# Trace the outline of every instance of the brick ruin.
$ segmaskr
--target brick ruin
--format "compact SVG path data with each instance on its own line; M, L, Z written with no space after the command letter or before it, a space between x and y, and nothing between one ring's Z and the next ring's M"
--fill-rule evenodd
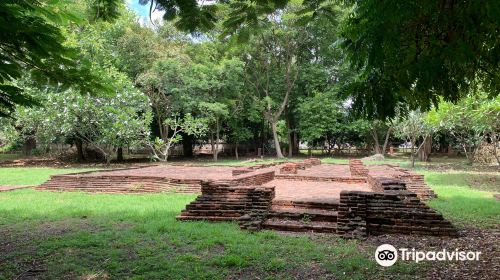
M352 183L358 183L361 177L370 189L366 191L342 191L338 202L304 201L275 201L275 188L267 186L241 186L220 182L209 182L204 184L202 188L202 195L188 205L178 218L180 220L209 220L213 221L230 220L237 220L242 229L254 231L265 229L303 232L307 231L335 233L345 238L364 238L370 235L394 233L445 236L454 237L458 235L456 228L439 213L420 201L434 196L428 196L430 188L422 184L421 177L408 171L399 169L393 171L404 173L402 176L384 177L376 173L370 174L369 169L359 161L354 161L350 166ZM293 181L300 177L296 172L289 172L298 170L296 163L288 163L279 168L280 175L276 175L277 178ZM328 179L334 182L333 178L316 178L311 181L320 181ZM302 176L299 180L308 180L308 177ZM408 188L409 183L417 187Z
M393 233L445 236L456 237L458 234L456 228L439 213L429 207L418 199L416 194L405 190L398 190L396 191L374 192L342 192L340 196L340 204L338 209L337 234L347 238L363 238L370 234L373 235Z
M308 231L334 233L346 238L363 238L369 235L396 233L447 236L456 236L457 232L451 223L443 218L441 214L429 207L422 201L436 196L432 190L425 184L423 176L397 166L387 165L366 166L359 160L351 160L348 165L322 165L319 159L312 158L303 161L235 168L223 167L151 166L143 168L88 172L52 176L50 180L36 188L40 190L63 191L78 191L108 193L144 193L167 192L200 193L200 195L181 212L177 220L237 221L242 229L254 231L263 229L304 232Z
M351 176L367 177L369 171L368 170L364 165L361 160L357 159L351 159L349 162L349 166L351 174Z
M245 214L258 213L269 211L274 195L274 188L258 186L237 186L233 181L207 181L202 183L202 194L194 201L187 205L185 210L176 218L182 220L199 220L226 221L237 220Z

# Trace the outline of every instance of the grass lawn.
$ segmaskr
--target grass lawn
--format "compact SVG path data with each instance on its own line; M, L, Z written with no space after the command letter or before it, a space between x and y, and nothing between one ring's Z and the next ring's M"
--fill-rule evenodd
M500 173L452 172L441 172L419 171L425 175L426 182L431 186L439 198L428 201L428 204L432 207L439 210L445 217L449 219L457 226L469 226L489 228L500 226L500 201L492 196L496 193L500 193Z
M61 174L65 174L79 172L90 171L96 169L79 169L73 168L69 169L55 168L0 168L0 186L19 186L38 185L48 180L51 175Z
M392 273L404 278L415 273L416 265L402 263L387 269L378 266L371 255L375 249L362 250L358 241L347 241L331 235L318 237L298 236L283 236L273 232L250 233L243 231L234 223L178 222L174 218L195 195L174 194L132 195L92 195L80 193L52 193L24 189L0 194L0 270L0 275L8 279L16 277L26 271L37 271L37 277L47 279L74 278L91 279L121 279L131 277L138 279L238 279L244 276L250 278L266 275L271 279L310 278L364 279Z
M24 189L0 193L0 279L24 278L27 274L33 278L52 279L121 279L125 278L144 279L236 279L247 278L278 279L332 279L374 279L385 278L402 279L410 278L427 265L401 262L390 268L382 268L375 263L373 256L374 246L362 241L340 239L334 235L283 235L268 231L253 233L241 231L236 223L178 222L174 217L196 196L177 194L118 195L72 193L55 193ZM500 219L500 203L492 195L500 192L498 172L453 171L445 172L431 170L420 167L419 172L425 174L427 183L435 190L439 198L427 202L460 227L498 228ZM84 169L23 168L0 168L0 185L31 185L43 183L50 175L90 170ZM331 159L327 162L347 163L346 159ZM227 165L238 164L233 161Z

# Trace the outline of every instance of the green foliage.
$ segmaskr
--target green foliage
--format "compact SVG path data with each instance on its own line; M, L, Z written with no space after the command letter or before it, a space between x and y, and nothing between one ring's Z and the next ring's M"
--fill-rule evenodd
M68 139L76 138L89 145L102 151L108 160L116 148L127 146L133 147L143 143L149 135L149 124L151 120L151 112L149 106L148 98L135 89L124 74L110 71L104 79L115 88L115 92L111 94L103 94L99 96L83 95L72 90L60 91L50 88L44 91L24 86L31 95L38 100L42 106L33 108L23 107L18 108L15 115L16 121L15 127L19 130L22 137L30 137L35 136L39 145L48 145L52 143L63 143Z
M328 92L318 92L313 96L302 99L299 99L298 112L299 125L298 126L301 137L305 140L312 146L317 143L325 142L330 150L336 145L340 146L343 144L348 143L352 145L359 144L364 141L370 125L367 120L353 118L352 113L346 107L346 102L338 97L338 93L333 90Z
M398 121L395 127L395 133L400 137L407 140L412 142L414 146L419 138L429 134L432 132L432 127L428 126L425 120L426 115L419 111L412 111L408 113L409 114Z
M29 96L23 93L23 89L17 86L14 81L20 78L26 71L30 72L32 80L42 87L48 83L62 87L74 87L85 93L107 90L108 89L91 70L90 62L79 57L78 50L67 46L65 43L66 37L60 27L83 23L83 12L74 1L56 1L50 0L44 1L8 0L0 2L0 62L0 116L10 115L16 104L32 105L37 103Z
M175 115L163 121L163 125L167 126L170 130L170 134L167 135L166 139L164 139L157 137L152 141L148 142L148 145L151 149L153 153L153 159L157 160L166 161L168 160L170 149L180 142L182 139L181 133L197 137L201 136L205 134L207 130L207 120L203 118L194 118L191 114L187 113L181 118L179 115Z
M437 105L441 98L447 101L456 101L480 84L490 96L496 96L500 90L500 75L497 69L500 59L500 5L498 1L462 1L450 3L443 1L426 0L422 1L371 1L346 1L352 10L342 23L341 40L352 66L360 72L359 78L350 85L349 92L355 96L357 105L372 116L384 117L395 115L396 102L405 102L412 108L430 109L432 104Z
M426 120L429 125L436 131L443 131L450 134L460 149L464 151L468 159L472 162L477 147L489 136L492 142L495 142L500 132L500 96L490 100L485 93L481 92L475 94L471 94L456 103L446 102L441 102L438 108L430 111Z
M322 93L318 92L312 97L304 99L300 104L298 109L300 116L299 129L304 140L313 141L337 133L343 128L342 125L342 120L346 117L340 100L335 101L335 97L332 97L332 93Z

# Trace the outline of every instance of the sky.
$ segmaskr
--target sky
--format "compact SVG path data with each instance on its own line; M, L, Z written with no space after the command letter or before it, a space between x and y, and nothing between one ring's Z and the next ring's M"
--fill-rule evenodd
M145 25L149 25L150 23L149 14L149 10L150 6L148 5L141 5L139 4L139 0L127 0L127 6L139 16L140 20L139 20L141 24ZM163 16L163 12L157 11L152 12L152 17L153 21L160 20L161 20L162 16Z

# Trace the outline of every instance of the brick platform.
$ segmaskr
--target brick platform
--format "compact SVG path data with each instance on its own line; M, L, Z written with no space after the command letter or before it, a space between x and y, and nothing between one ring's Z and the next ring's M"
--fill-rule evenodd
M399 180L405 184L407 190L412 192L416 194L420 199L425 200L437 197L437 196L429 186L425 183L424 179L424 175L418 174L412 171L402 168L398 166L388 165L379 165L375 166L369 166L368 168L370 177L381 178L391 178Z
M347 238L363 238L370 234L376 235L380 234L393 233L446 236L455 237L458 235L456 228L439 213L420 201L415 193L407 191L383 192L367 192L345 191L340 194L340 203L338 213L338 228L337 233Z
M271 206L271 202L274 197L274 188L259 186L235 186L234 182L208 181L204 181L201 188L202 194L197 199L186 206L186 209L181 212L177 219L182 220L204 220L219 221L236 220L245 214L253 214L268 210Z
M239 168L223 167L156 166L141 168L91 172L52 176L50 180L36 188L41 190L117 193L176 192L202 193L196 200L186 206L177 218L183 220L238 221L241 229L252 230L268 229L286 231L306 231L335 233L347 238L362 238L368 235L390 233L398 233L449 236L457 236L457 230L437 212L420 200L436 197L431 189L425 184L423 176L408 170L389 165L366 166L359 160L350 161L350 165L338 165L322 164L318 159L308 159L300 162Z
M368 170L364 165L361 160L357 159L351 159L349 162L349 166L351 175L354 176L365 177L367 176L369 171Z
M123 169L108 171L86 172L71 174L51 176L50 180L37 187L38 190L63 191L80 191L98 193L150 193L167 192L190 193L201 193L201 182L212 180L226 180L233 181L235 185L261 185L274 179L274 169L267 168L257 169L255 171L233 176L231 167L195 167L173 166L154 166L142 168Z
M295 163L286 163L288 164L284 164L280 169L280 174L297 174L298 168L299 170L299 165Z

